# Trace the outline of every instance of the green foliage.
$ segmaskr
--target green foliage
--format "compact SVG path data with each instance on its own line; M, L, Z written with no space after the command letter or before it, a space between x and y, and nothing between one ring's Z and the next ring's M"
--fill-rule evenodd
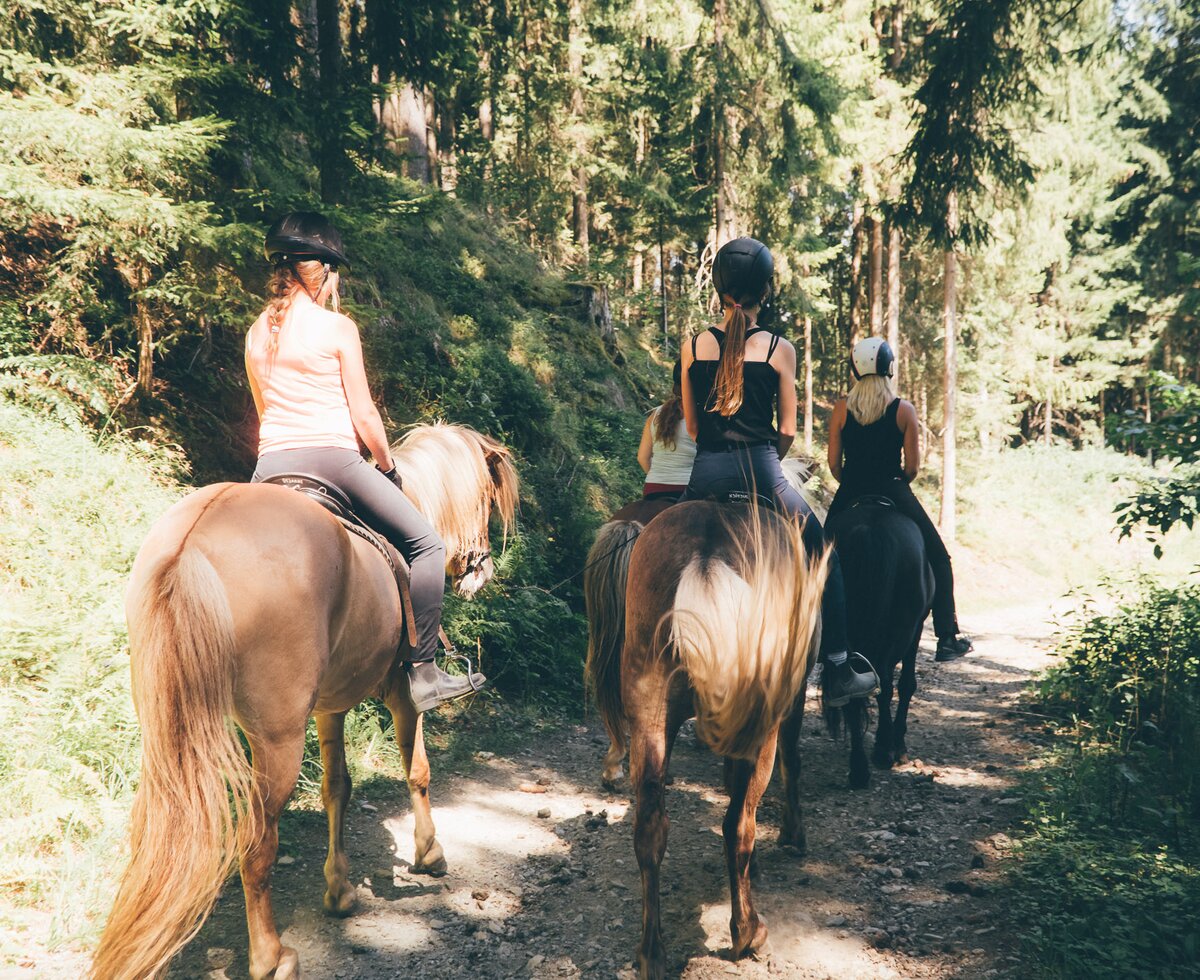
M1035 684L1035 697L1061 721L1055 741L1043 763L1025 777L1027 796L1037 800L1011 866L1012 917L1033 945L1026 958L1033 976L1174 977L1190 972L1200 951L1200 927L1193 912L1200 899L1200 597L1200 586L1190 585L1174 591L1155 587L1105 613L1087 604L1064 632L1059 648L1063 659Z

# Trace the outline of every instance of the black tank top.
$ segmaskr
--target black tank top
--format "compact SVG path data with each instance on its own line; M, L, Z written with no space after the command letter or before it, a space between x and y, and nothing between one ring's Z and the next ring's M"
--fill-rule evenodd
M842 434L844 457L842 483L865 493L903 475L901 456L903 434L898 427L897 414L901 399L897 398L888 405L881 417L869 425L862 426L848 409Z
M744 391L742 404L732 416L723 416L712 407L712 392L719 360L697 360L694 336L692 343L693 361L689 368L689 377L699 421L697 443L698 449L721 450L736 446L774 444L779 436L774 424L775 405L779 384L778 371L769 363L780 338L774 334L766 361L744 361ZM715 327L709 329L723 354L725 332ZM754 334L765 331L766 327L755 327L747 332L747 339Z

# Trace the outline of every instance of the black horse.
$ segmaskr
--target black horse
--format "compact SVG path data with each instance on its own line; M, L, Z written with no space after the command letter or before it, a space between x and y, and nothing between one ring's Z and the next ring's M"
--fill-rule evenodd
M919 528L884 497L861 497L827 526L827 532L836 542L846 588L847 621L850 644L870 661L881 682L877 697L879 716L872 759L875 765L885 769L907 761L906 737L908 708L916 687L915 664L922 628L933 601L934 581ZM863 743L868 711L864 700L853 700L839 710L851 735L850 788L861 789L869 785L869 769ZM895 669L900 664L899 699L894 718L891 711ZM826 719L832 732L838 732L838 709L827 709Z

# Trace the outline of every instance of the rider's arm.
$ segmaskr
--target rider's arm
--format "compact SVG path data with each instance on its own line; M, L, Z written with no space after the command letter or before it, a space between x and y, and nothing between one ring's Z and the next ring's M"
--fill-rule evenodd
M644 426L637 456L640 465L644 472L649 473L653 451L653 438L652 423L655 413L651 413L647 418Z
M692 362L692 346L690 342L685 342L681 351L681 381L683 409L686 429L690 437L694 440L698 438L698 417L695 409L689 373L689 368Z
M394 467L382 420L371 396L363 362L361 343L356 325L348 317L337 315L338 354L341 362L341 376L355 430L379 467L386 471Z
M840 483L842 472L842 430L845 422L846 410L846 403L844 399L839 399L835 404L830 423L830 427L827 456L828 463L832 474Z
M797 429L796 354L794 348L789 342L781 340L771 360L779 375L778 407L778 435L777 449L780 459L784 457L794 441Z
M919 422L913 405L907 401L901 401L897 414L897 423L903 435L903 469L906 479L910 482L915 478L920 467Z
M245 348L245 367L257 413L260 421L263 415L264 405L262 393L250 360L250 348L253 329L248 333Z

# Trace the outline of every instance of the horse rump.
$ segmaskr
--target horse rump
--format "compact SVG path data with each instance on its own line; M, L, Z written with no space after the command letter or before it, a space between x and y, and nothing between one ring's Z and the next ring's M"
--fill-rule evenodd
M695 549L682 569L672 605L664 621L670 632L670 643L695 692L697 735L716 752L729 758L754 760L771 732L789 712L807 676L812 639L819 617L820 601L827 570L826 558L810 563L804 551L799 523L755 506L733 509L705 502L715 533L706 535L708 545Z

